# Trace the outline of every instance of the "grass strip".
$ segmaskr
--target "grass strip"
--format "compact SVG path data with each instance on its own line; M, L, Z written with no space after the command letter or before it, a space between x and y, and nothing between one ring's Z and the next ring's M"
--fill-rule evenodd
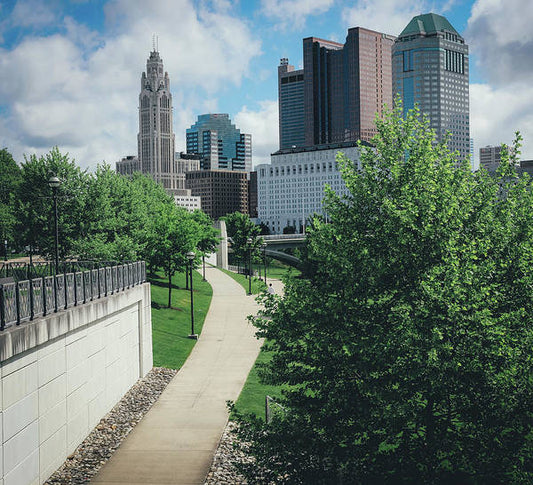
M161 273L156 275L150 275L152 308L152 325L153 357L154 367L164 367L172 369L179 369L187 358L197 341L187 337L191 334L190 291L185 289L185 273L175 274L172 279L172 292L171 309L168 308L168 279ZM193 271L194 311L195 333L200 334L202 329L205 318L211 302L212 294L212 287L207 281L203 281L200 273Z

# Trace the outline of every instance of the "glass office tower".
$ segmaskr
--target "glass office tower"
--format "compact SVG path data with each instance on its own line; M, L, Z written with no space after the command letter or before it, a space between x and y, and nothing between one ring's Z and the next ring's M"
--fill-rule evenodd
M396 40L393 47L393 85L395 93L399 93L405 110L411 109L417 104L423 114L428 115L431 128L435 130L438 141L443 139L449 131L452 135L448 144L450 149L457 150L462 158L470 158L469 103L469 68L468 47L463 39L445 17L432 13L415 16L405 28Z
M195 124L186 130L186 148L188 154L196 153L201 155L201 170L230 170L250 172L252 167L252 146L251 135L242 133L232 124L228 114L204 114L199 116Z

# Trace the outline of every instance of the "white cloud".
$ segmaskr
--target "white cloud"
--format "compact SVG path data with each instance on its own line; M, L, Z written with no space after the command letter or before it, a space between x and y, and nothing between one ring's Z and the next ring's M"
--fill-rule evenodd
M488 77L490 82L501 84L512 82L518 79L533 75L533 31L531 27L533 20L533 13L530 0L508 0L504 2L492 0L477 0L473 7L465 36L477 58L477 67Z
M262 11L266 16L277 20L280 28L301 29L304 25L307 17L313 15L319 15L326 12L332 7L334 0L261 0Z
M248 75L250 60L260 53L260 42L255 38L246 22L225 11L228 2L216 2L216 8L190 0L153 0L148 9L144 0L111 0L106 6L106 32L97 33L77 24L73 19L66 18L61 26L63 34L27 38L10 50L0 49L0 126L0 145L8 148L19 161L23 154L44 153L57 144L62 151L68 151L82 167L94 166L104 159L112 164L126 154L136 154L137 148L138 117L137 112L141 73L145 70L153 33L159 35L159 50L171 79L174 109L174 129L177 141L176 150L183 150L184 130L194 122L195 115L216 104L217 95L228 85L238 86L243 76Z
M254 166L263 163L270 163L270 154L277 150L279 146L278 137L278 105L277 101L266 100L259 102L259 109L254 111L247 108L247 106L243 106L242 110L235 116L235 125L244 133L252 133L253 162Z
M344 8L342 12L342 17L347 27L364 27L372 30L398 36L413 17L420 14L427 13L427 2L423 1L415 3L410 0L358 0L354 6Z
M533 86L524 83L519 85L515 85L513 90L506 87L499 88L485 84L471 84L470 91L471 135L474 139L476 160L479 153L479 148L489 145L509 144L513 141L515 132L520 131L524 139L521 159L533 159Z
M533 88L529 80L533 74L533 32L530 27L533 19L530 0L477 0L473 7L465 37L470 46L470 52L475 55L476 67L488 82L484 84L472 84L470 88L472 135L475 141L477 158L479 147L512 142L515 130L519 130L524 138L522 153L522 159L533 159Z

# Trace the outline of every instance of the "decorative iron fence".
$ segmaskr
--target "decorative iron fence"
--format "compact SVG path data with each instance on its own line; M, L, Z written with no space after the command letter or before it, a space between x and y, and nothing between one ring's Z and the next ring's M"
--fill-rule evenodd
M18 325L23 322L116 293L146 282L146 266L144 261L102 267L94 269L95 263L68 263L63 274L50 275L50 264L47 271L43 271L41 276L37 276L37 272L32 269L16 267L14 273L8 274L4 273L5 277L14 280L0 284L0 331L13 325ZM28 278L22 281L15 277L21 274L28 274Z

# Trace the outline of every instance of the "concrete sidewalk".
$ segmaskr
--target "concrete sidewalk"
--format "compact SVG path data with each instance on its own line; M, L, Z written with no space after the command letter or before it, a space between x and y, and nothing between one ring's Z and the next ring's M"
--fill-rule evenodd
M186 362L141 422L135 427L112 457L90 483L121 485L142 484L146 485L165 484L203 484L228 418L226 400L236 400L259 351L261 343L254 337L255 329L245 317L258 311L254 296L246 296L244 289L232 279L215 268L206 268L206 277L213 288L213 297L200 338ZM281 290L281 283L274 281L277 291Z

